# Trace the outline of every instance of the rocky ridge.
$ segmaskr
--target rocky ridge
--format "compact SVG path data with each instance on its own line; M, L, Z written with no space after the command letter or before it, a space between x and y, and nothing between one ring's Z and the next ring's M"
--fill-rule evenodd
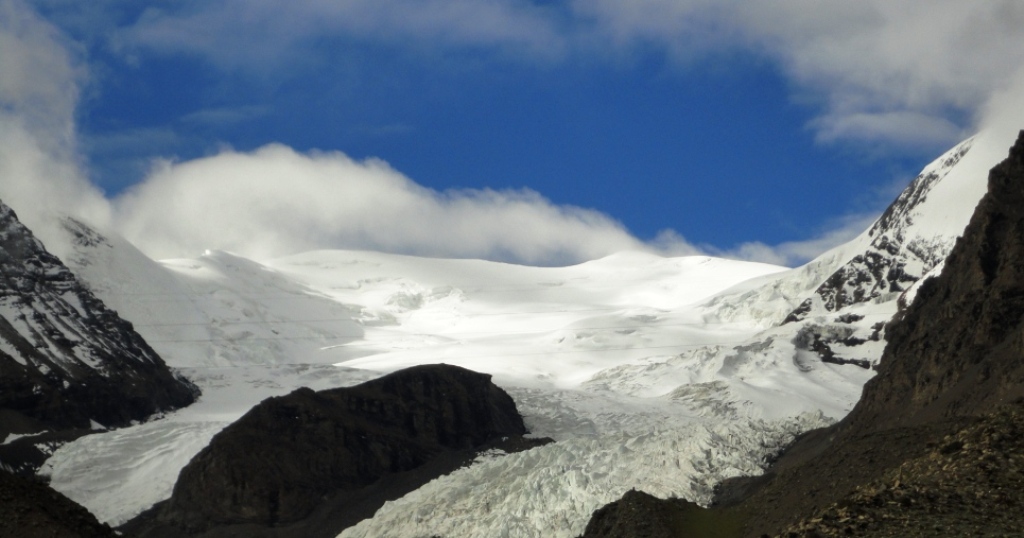
M989 172L989 189L944 265L941 275L922 283L912 304L891 324L878 375L866 385L862 398L848 417L835 426L806 434L786 450L764 477L726 481L717 496L717 507L699 517L744 521L744 530L732 536L762 536L889 535L912 536L958 535L965 529L989 535L1011 535L1024 527L1024 515L1004 507L1019 490L1019 458L1013 457L1019 442L1020 405L1024 398L1024 245L1024 131L1007 159Z
M938 234L930 234L914 228L916 214L927 199L930 193L960 162L970 150L974 142L974 138L962 142L925 168L854 244L863 243L862 251L855 254L815 289L812 296L806 299L786 317L784 323L799 321L816 311L837 312L848 306L876 299L886 294L902 293L948 256L955 238Z
M876 364L881 354L886 321L911 299L918 283L939 268L968 222L976 200L982 196L984 181L975 173L990 156L991 136L979 135L962 142L928 165L868 229L851 241L826 252L807 264L759 284L717 296L707 304L708 314L725 319L751 317L767 320L766 333L760 345L781 349L782 337L786 346L794 345L798 363L807 361L798 356L807 351L823 362L871 368Z
M838 537L856 535L880 537L935 536L1010 536L1022 523L1016 508L1024 505L1024 410L1020 405L1003 407L972 424L939 439L927 454L906 461L870 483L855 487L852 493L814 514L786 527L779 535L789 537Z
M173 373L130 324L104 305L61 261L49 252L18 219L14 211L0 201L0 437L8 439L0 447L0 463L11 471L30 471L40 464L49 449L66 439L97 428L123 426L161 412L191 404L199 394L193 385Z

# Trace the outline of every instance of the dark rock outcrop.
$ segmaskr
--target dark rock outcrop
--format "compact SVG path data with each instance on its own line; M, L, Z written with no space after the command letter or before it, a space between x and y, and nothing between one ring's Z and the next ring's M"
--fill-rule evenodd
M15 212L0 201L0 439L12 434L28 434L43 431L87 431L99 424L107 427L122 426L148 417L157 412L186 406L194 401L199 392L192 384L172 373L162 360L134 330L132 325L107 308L54 256L18 220ZM37 465L40 454L33 455L26 445L25 450L0 450L0 462L9 469L30 470Z
M734 536L740 528L738 522L722 517L719 513L706 510L691 502L679 499L661 500L641 491L631 490L620 499L605 506L594 513L586 528L583 536L590 538L714 538Z
M94 516L85 509L36 479L17 476L0 470L0 538L112 538L118 535L106 525L99 523Z
M924 283L914 301L887 329L887 345L875 377L866 385L861 400L847 418L831 428L809 432L795 442L763 477L727 481L719 491L718 506L709 512L745 521L744 530L734 536L782 535L787 536L925 536L964 535L959 532L1012 533L1024 528L1024 513L1007 507L1022 484L1019 442L1024 403L1024 131L1006 159L989 173L989 190L946 261L941 275Z
M306 388L262 402L222 432L182 470L172 496L156 517L157 526L172 527L193 535L220 527L246 525L251 529L283 527L309 517L321 502L332 496L365 489L392 477L429 466L452 467L442 462L510 437L519 438L527 432L512 398L490 381L490 376L449 365L429 365L405 369L357 386L316 392Z

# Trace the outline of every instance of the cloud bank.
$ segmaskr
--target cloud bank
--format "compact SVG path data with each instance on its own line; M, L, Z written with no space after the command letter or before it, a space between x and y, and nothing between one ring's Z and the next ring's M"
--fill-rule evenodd
M276 144L246 154L226 150L215 156L180 163L160 162L142 184L110 201L87 180L76 137L74 115L86 73L65 37L21 0L0 0L0 153L0 198L59 256L66 250L58 225L60 216L71 215L123 234L152 257L191 257L209 248L224 249L255 257L270 257L319 248L358 248L432 256L475 257L535 264L574 263L625 250L656 250L633 236L613 219L596 211L555 205L532 191L465 191L439 192L423 188L379 160L354 161L340 153L300 153ZM659 245L657 251L692 254L698 251L680 238ZM452 16L476 17L474 3L464 2L442 11ZM225 112L213 110L194 121L206 121Z
M634 50L660 46L685 69L688 62L737 53L765 58L777 64L792 81L796 97L818 104L820 112L809 124L823 143L850 141L945 148L977 128L1010 132L1024 124L1024 4L1003 0L967 5L952 0L839 3L825 7L809 0L752 2L697 0L592 0L540 5L516 0L346 1L297 0L286 4L262 0L209 0L167 4L114 31L114 45L129 53L140 50L202 55L223 68L256 70L300 57L319 39L357 39L403 46L489 50L530 61L571 61L574 56L627 58ZM694 246L671 230L648 242L635 238L617 221L596 211L554 204L532 191L434 191L420 186L380 160L355 161L337 152L301 153L276 144L248 153L229 151L189 162L159 162L144 182L114 200L107 200L86 180L76 141L74 115L86 73L73 45L21 0L0 0L0 171L0 195L46 240L55 214L69 213L121 232L153 257L193 256L208 248L228 249L254 257L269 257L316 248L358 248L436 256L475 257L534 264L573 263L624 250L644 250L670 254L712 253L789 265L801 263L866 228L871 217L849 216L808 240L774 246L750 242L728 250ZM191 121L214 121L236 111L210 110Z
M259 259L321 248L368 249L428 256L485 258L532 264L563 264L592 259L623 250L655 250L629 234L619 223L596 211L553 204L535 192L479 190L440 192L422 187L379 160L357 162L338 152L301 154L283 145L270 145L246 154L227 150L218 155L182 163L162 163L147 181L114 201L116 227L149 255L160 258L196 255L205 247L224 249ZM699 252L680 238L658 249L690 254Z

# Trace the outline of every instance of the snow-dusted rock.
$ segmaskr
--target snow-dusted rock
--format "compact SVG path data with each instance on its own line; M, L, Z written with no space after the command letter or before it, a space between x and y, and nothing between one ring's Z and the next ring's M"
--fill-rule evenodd
M0 202L0 434L78 429L87 431L97 424L108 427L127 425L161 411L166 411L191 404L197 396L196 387L172 373L153 349L134 330L133 326L109 309L23 226L12 209ZM11 447L0 459L8 467L32 466L42 462L35 459L31 437L13 442L23 449L21 455ZM90 241L102 241L102 237L89 237Z

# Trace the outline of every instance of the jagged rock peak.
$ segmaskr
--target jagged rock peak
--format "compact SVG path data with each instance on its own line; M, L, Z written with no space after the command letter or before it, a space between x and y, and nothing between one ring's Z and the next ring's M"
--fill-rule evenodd
M819 510L826 505L845 524L852 520L838 511L854 509L865 502L891 522L900 520L906 507L915 506L914 523L928 532L921 534L901 526L892 534L861 529L855 535L963 535L961 531L945 526L951 518L966 526L993 521L991 536L1021 529L1021 513L1005 510L997 475L1020 465L990 460L997 452L992 450L966 461L962 456L978 450L957 439L981 425L991 441L1019 430L1021 404L1024 400L1024 134L1022 130L1008 157L988 173L988 191L982 198L961 237L956 242L939 275L922 282L913 303L887 328L887 345L878 367L878 375L866 384L861 400L844 420L830 428L807 433L784 452L762 480L740 481L725 488L735 492L751 486L757 491L740 506L749 517L746 536L759 536L768 530L780 531L800 518L812 525L783 535L826 536L825 528L812 528L828 516ZM901 483L904 471L910 484L920 478L922 469L932 482L942 486L914 499L904 495L902 500L877 497L879 483ZM960 461L936 466L937 458L952 454ZM872 515L861 512L856 521L869 524ZM947 492L952 492L951 503L943 504ZM1008 426L1004 422L1000 416L1013 417Z
M976 138L971 138L962 142L928 165L883 213L865 233L850 245L856 250L849 259L816 288L813 295L796 308L784 321L789 322L802 320L811 312L821 310L835 312L851 305L873 300L888 294L896 294L904 292L947 256L959 231L966 222L971 207L947 216L956 231L951 233L946 230L933 230L928 226L919 226L917 220L925 212L939 213L945 208L925 208L930 195L957 167L972 148ZM962 220L958 221L959 213L963 213Z
M946 177L970 150L974 142L973 137L960 143L926 167L883 213L868 231L868 235L874 239L873 245L881 249L886 249L903 244L907 240L906 229L914 224L913 211L925 201L936 183ZM933 259L933 265L946 256L937 257L932 253L907 245L910 250L924 259Z
M173 374L131 325L105 306L88 288L21 223L12 209L0 200L0 434L27 434L43 429L56 430L125 425L136 420L142 420L157 412L187 405L195 400L198 392L193 385ZM3 461L9 467L17 467L19 462Z

